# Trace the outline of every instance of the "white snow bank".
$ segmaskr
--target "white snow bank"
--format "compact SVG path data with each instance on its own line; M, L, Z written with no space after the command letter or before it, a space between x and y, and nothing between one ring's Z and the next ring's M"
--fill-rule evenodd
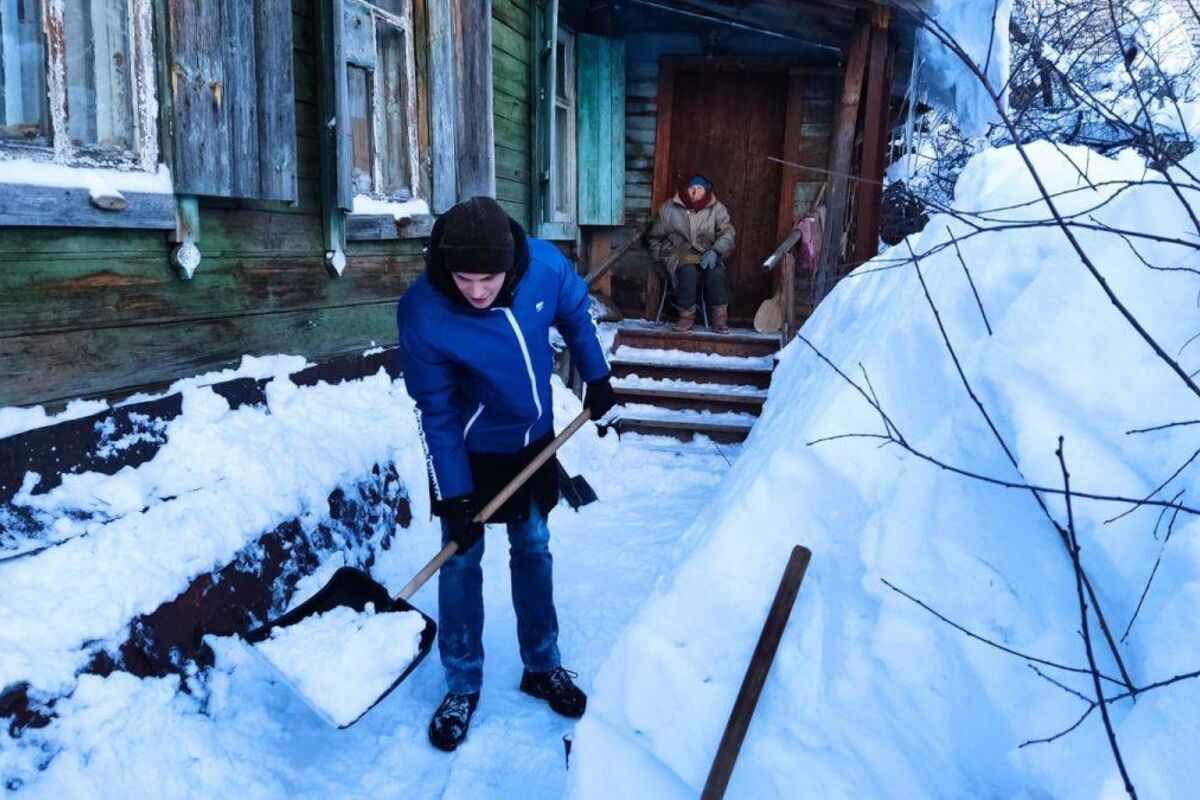
M16 159L0 158L0 183L20 184L64 188L85 188L90 190L93 196L123 192L140 193L169 194L173 192L171 173L167 165L159 165L157 171L125 170L107 167L91 167L73 166L30 159Z
M0 408L0 439L22 433L31 430L96 414L109 408L105 401L76 399L69 402L64 410L56 414L48 413L42 406Z
M383 200L366 195L359 194L353 198L352 207L352 214L391 215L397 221L407 218L430 214L430 210L426 201L419 199L412 199L404 202Z
M300 371L311 364L304 357L280 354L265 356L243 355L238 367L207 372L178 380L162 392L134 394L115 405L121 406L147 401L192 388L209 386L239 378L268 379L287 375ZM109 404L102 400L87 400L77 399L69 402L65 409L57 414L48 413L43 406L17 406L0 408L0 439L28 431L100 413L109 408Z
M44 494L32 495L37 476L28 479L13 503L53 526L53 538L64 543L37 556L5 564L0 582L0 688L27 680L35 691L67 691L90 656L83 643L119 644L131 619L178 595L194 578L226 564L242 548L283 521L298 517L305 526L316 526L327 512L329 492L360 479L375 465L394 461L408 481L425 475L411 402L402 386L382 371L367 378L335 386L322 384L301 389L282 377L266 385L267 407L243 406L235 411L209 388L184 388L182 414L165 425L166 443L150 462L109 475L87 473L64 476L63 484ZM424 493L414 492L414 513L420 514Z
M273 629L269 638L252 646L286 678L315 710L335 726L343 727L357 720L392 686L416 656L426 622L416 611L377 613L369 603L364 613L343 606L307 618L293 625Z
M812 440L849 433L882 434L884 423L863 397L797 340L784 352L765 409L730 476L683 541L683 566L641 610L601 669L572 753L571 796L579 798L626 796L695 797L704 781L789 550L800 542L815 554L730 785L731 797L979 797L1116 798L1122 787L1098 712L1053 744L1019 745L1066 730L1087 710L1091 676L1040 665L1039 669L1079 697L1039 677L1027 662L966 637L886 586L884 578L980 635L1023 652L1076 669L1086 667L1073 571L1060 537L1028 492L973 482L872 439ZM1061 434L1074 490L1150 496L1197 448L1195 425L1131 435L1126 431L1200 417L1200 400L1125 322L1056 227L995 230L972 236L967 226L939 215L910 244L926 257L920 265L969 381L1022 468L1015 471L959 381L913 267L888 261L908 254L903 244L860 268L823 302L801 332L882 404L911 446L953 465L1008 480L1063 485L1055 450ZM1147 508L1106 524L1129 505L1075 499L1074 510L1084 562L1116 639L1135 684L1144 685L1200 668L1200 528L1195 517ZM1126 764L1142 798L1191 797L1200 780L1193 744L1200 735L1200 684L1193 679L1112 704L1111 712ZM1028 147L1051 192L1085 189L1059 198L1059 209L1147 235L1194 238L1194 225L1167 185L1089 189L1086 181L1143 180L1145 167L1134 154L1108 160L1083 150ZM1075 234L1117 295L1189 374L1200 368L1196 272L1150 270L1115 235L1077 227ZM970 163L957 188L956 205L977 210L1020 204L1037 196L1015 149L984 152ZM1132 240L1143 258L1159 267L1196 269L1200 263L1191 247L1140 238ZM1154 496L1195 501L1200 475L1193 463ZM953 248L942 249L951 230L957 235L994 333L989 334ZM993 214L1010 222L1048 216L1041 202ZM1120 677L1093 622L1101 671ZM1060 524L1067 522L1062 496L1047 496L1049 511ZM1163 559L1135 622L1129 627L1160 553Z

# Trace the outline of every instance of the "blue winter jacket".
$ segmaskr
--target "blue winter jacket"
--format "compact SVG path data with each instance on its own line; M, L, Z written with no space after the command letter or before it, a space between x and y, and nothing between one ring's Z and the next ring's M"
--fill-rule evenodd
M440 500L471 492L474 486L467 453L515 453L553 430L551 383L553 355L549 340L549 327L557 326L584 381L606 377L610 371L590 316L588 290L570 262L552 244L528 236L513 222L518 265L493 307L479 311L468 304L432 255L427 270L400 299L397 317L406 389L416 402L436 499ZM436 230L429 249L435 253Z

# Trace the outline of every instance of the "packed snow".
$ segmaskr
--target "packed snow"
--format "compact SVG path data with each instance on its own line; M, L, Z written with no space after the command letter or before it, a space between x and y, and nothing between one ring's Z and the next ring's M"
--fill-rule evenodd
M767 398L767 390L752 386L732 384L722 384L706 383L676 379L644 378L634 374L619 378L614 378L611 383L615 389L665 390L675 392L694 394L717 394L748 398Z
M372 576L395 592L440 549L440 530L429 514L425 467L412 407L402 385L381 374L337 386L295 387L279 378L269 386L267 407L230 410L207 387L188 388L184 415L170 423L169 442L150 463L114 476L83 476L74 488L44 495L45 508L68 509L90 497L108 497L114 519L91 535L30 559L27 570L6 566L0 586L0 657L7 666L2 685L15 678L35 681L38 696L60 695L51 726L0 740L0 783L21 798L188 797L236 793L242 798L411 797L561 797L568 777L565 744L575 725L517 690L521 674L502 526L489 526L484 559L487 661L481 702L468 740L452 757L431 748L425 729L446 688L436 652L358 723L339 731L320 717L238 638L208 638L217 666L188 673L183 692L176 677L138 679L126 673L73 675L82 664L81 642L122 640L121 620L176 595L193 576L222 564L239 544L293 514L314 523L328 491L377 460L393 459L411 496L413 519L387 550L376 548ZM736 449L610 435L601 439L589 423L559 453L569 472L585 474L602 499L576 513L563 507L550 516L561 649L585 690L625 624L673 564L682 534L718 489ZM295 588L295 600L311 596L345 561L334 556ZM560 426L579 413L579 401L555 381L555 414ZM411 600L416 607L437 618L436 579Z
M352 207L352 214L391 216L397 221L430 214L430 210L426 201L419 199L404 201L384 200L366 195L359 194L353 198Z
M93 196L119 194L123 192L155 194L169 194L174 192L170 169L164 165L159 165L156 171L150 172L132 169L120 169L105 167L72 166L26 158L0 158L0 182L5 183L64 188L87 188Z
M1074 569L1059 534L1030 492L972 480L915 456L886 435L893 424L913 449L949 465L1006 481L1063 487L1056 451L1061 434L1073 491L1166 501L1195 498L1200 480L1194 461L1196 429L1191 423L1138 434L1129 431L1196 419L1200 400L1122 317L1057 227L1005 227L1049 216L1015 148L975 156L959 181L954 205L983 214L969 223L936 215L923 232L866 264L837 287L800 332L845 378L800 339L783 351L762 416L717 495L686 534L682 561L643 607L595 676L589 710L576 731L570 797L696 797L704 781L789 551L797 542L813 549L811 565L729 786L735 797L1116 797L1125 793L1100 716L1094 709L1073 730L1050 742L1084 716L1095 693L1084 651ZM1152 176L1136 153L1106 159L1086 150L1038 144L1026 148L1050 190L1064 216L1123 228L1149 268L1115 234L1078 226L1073 232L1117 296L1188 374L1200 368L1196 229L1169 185L1136 185ZM1074 497L1073 512L1082 558L1134 685L1141 687L1200 669L1200 528L1193 513L1141 508ZM1109 704L1117 739L1140 798L1193 797L1200 772L1192 743L1200 736L1200 682L1185 680ZM1014 468L958 376L909 256L908 245L921 257L920 268L967 380L1021 469ZM1126 689L1095 621L1090 626L1107 698ZM1023 659L971 638L904 596L901 590L984 639L1029 655ZM978 289L982 313L948 237L953 231ZM1049 515L1066 526L1064 497L1043 492ZM1198 192L1180 171L1186 198ZM877 397L888 424L867 400ZM1195 174L1200 155L1183 164Z
M734 412L717 412L702 410L678 409L669 409L643 403L627 403L622 407L621 418L629 420L672 422L694 424L711 424L733 426L749 429L754 423L756 416L748 413Z
M391 688L418 654L421 637L426 625L424 617L416 611L378 612L369 604L362 613L344 605L306 618L292 625L274 628L268 638L251 646L293 685L303 698L335 726L344 727L358 719Z
M693 366L718 369L743 369L769 372L772 368L774 356L749 357L737 356L728 356L714 353L686 351L674 349L643 348L626 345L620 345L611 356L610 362L646 364L647 365Z

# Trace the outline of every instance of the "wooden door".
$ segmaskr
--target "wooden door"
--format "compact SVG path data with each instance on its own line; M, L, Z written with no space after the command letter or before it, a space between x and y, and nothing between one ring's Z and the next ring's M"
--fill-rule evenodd
M728 208L737 236L736 248L727 266L731 293L730 316L741 323L752 319L760 303L771 295L771 277L760 265L776 246L782 166L767 159L781 155L784 137L788 77L785 72L691 70L680 67L675 73L671 108L668 200L680 182L699 172L711 179L715 196Z

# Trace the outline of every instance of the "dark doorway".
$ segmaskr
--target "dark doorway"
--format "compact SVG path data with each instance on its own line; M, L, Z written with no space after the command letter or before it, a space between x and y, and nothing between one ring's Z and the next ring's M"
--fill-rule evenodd
M675 72L671 108L668 200L682 180L699 171L712 180L716 197L728 207L737 236L737 247L727 267L731 292L730 316L742 324L752 319L760 303L771 295L771 277L760 265L776 246L782 168L767 157L778 157L783 149L788 82L787 72L697 69L679 68Z

